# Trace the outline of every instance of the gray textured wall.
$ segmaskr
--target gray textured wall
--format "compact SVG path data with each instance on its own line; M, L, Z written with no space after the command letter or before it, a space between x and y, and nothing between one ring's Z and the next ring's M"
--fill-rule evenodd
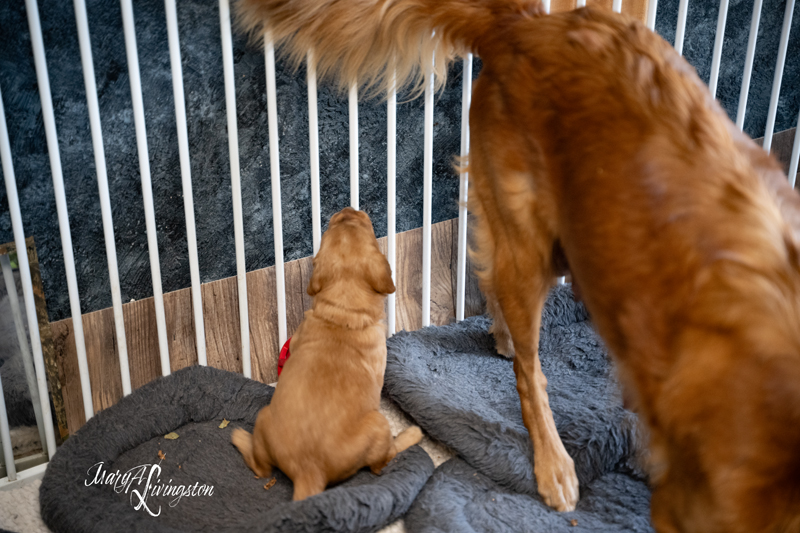
M231 191L217 1L209 0L182 0L178 8L202 281L206 282L235 274ZM72 3L65 0L39 0L76 260L83 313L111 305L94 161ZM26 232L36 237L51 320L70 316L51 177L25 11L22 2L0 2L0 88L3 94ZM124 302L152 295L135 137L119 4L116 0L88 0L88 10ZM164 8L162 0L135 0L134 5L164 291L171 291L190 285L186 237ZM262 53L236 38L234 51L247 270L262 268L274 263L264 61ZM305 73L291 73L279 62L277 79L285 257L292 260L311 254L311 225ZM320 86L319 97L322 221L349 203L349 158L347 101ZM434 222L456 217L458 182L450 167L460 143L460 65L454 66L447 90L437 98L435 115ZM381 102L362 102L360 106L360 203L373 219L379 237L386 233L386 111ZM423 102L416 100L398 105L398 232L421 226ZM745 131L756 137L763 134L785 0L765 0ZM752 3L731 0L719 96L731 113L735 113ZM693 0L690 7L685 53L704 79L708 79L717 11L716 1ZM796 13L775 131L793 127L800 101L797 79L800 71L800 17ZM669 42L673 40L678 0L660 0L657 29ZM5 190L0 191L0 243L13 240Z

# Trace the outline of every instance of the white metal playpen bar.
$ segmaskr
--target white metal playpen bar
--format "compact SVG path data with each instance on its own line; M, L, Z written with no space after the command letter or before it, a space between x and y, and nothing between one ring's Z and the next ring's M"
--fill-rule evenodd
M94 413L82 321L73 250L42 32L36 0L25 0L57 210L78 361L84 412L87 421ZM131 391L120 289L102 135L85 0L74 0L74 5L94 151L123 388L124 395ZM131 0L121 0L125 43L131 89L156 316L162 375L170 374L170 368L145 123ZM198 363L207 364L183 81L175 0L165 0L165 5L190 266L192 301ZM241 191L229 0L219 0L232 191L243 372L249 378L251 370ZM274 49L269 37L265 38L265 51L279 338L281 345L287 338L285 286L284 273ZM43 358L27 253L17 254L33 354L23 353L44 452L51 458L56 447ZM423 252L422 325L430 325L432 161L433 149L433 76L428 72L424 98ZM316 71L312 54L308 54L307 63L313 250L317 254L321 235ZM396 94L392 89L387 98L387 255L394 274L396 267ZM0 92L0 153L16 248L26 250L25 239L2 97ZM468 174L460 173L456 305L456 320L464 319L467 235L467 212ZM780 88L795 0L787 1L768 113L764 149L770 150ZM348 95L349 113L351 206L359 208L357 87L353 84ZM762 2L755 0L736 120L739 129L743 128ZM461 156L467 156L469 144L468 112L471 98L472 57L464 58L462 100ZM713 95L716 91L729 0L721 0L709 84ZM20 478L15 469L7 416L0 382L0 433L7 472L6 484ZM675 49L682 53L689 0L680 0ZM794 187L800 153L800 135L795 136L788 175ZM657 0L648 0L646 26L654 30ZM389 295L388 324L390 334L395 332L395 297ZM4 276L10 294L16 292L6 256L2 261ZM21 312L13 312L17 330L23 334ZM613 0L613 10L621 12L622 0ZM577 0L577 7L585 6L585 0ZM551 1L543 0L548 12Z

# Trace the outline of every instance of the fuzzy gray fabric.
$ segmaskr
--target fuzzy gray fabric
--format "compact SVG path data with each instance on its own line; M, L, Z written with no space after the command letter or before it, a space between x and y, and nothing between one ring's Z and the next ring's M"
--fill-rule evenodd
M375 531L402 516L432 473L434 464L418 445L402 453L378 477L365 470L340 485L301 502L292 502L292 482L277 470L275 485L265 490L266 479L256 479L230 441L231 430L238 426L251 430L259 409L270 402L274 388L226 371L196 365L145 385L112 407L97 414L59 449L50 463L40 486L41 518L54 532L111 531L281 531L286 532L355 531ZM119 482L118 489L95 482L101 461L104 473L136 471L143 464L141 484L133 475L129 486ZM152 487L184 485L195 488L194 495L186 495L173 505L174 496L153 495ZM196 492L204 487L213 486L213 493L199 496ZM150 481L151 490L145 489L153 464L159 465ZM175 441L163 438L170 431L180 435ZM147 494L146 507L140 505L140 494ZM223 418L232 422L225 428L218 428Z
M548 508L540 499L517 493L498 485L460 459L454 458L440 466L417 498L404 519L407 530L417 532L437 532L450 531L464 533L473 531L508 532L571 532L652 532L649 520L649 490L644 482L620 473L609 473L581 488L581 497L575 512L557 513Z
M511 361L495 353L493 337L487 332L491 321L481 315L450 326L428 328L411 333L402 332L389 339L385 386L388 395L429 434L454 449L475 469L507 489L538 499L532 466L533 452L528 433L523 424ZM543 370L548 380L548 394L556 425L567 451L574 460L582 490L610 472L621 472L641 477L637 467L637 418L624 409L616 380L604 346L593 330L584 307L573 301L571 288L565 285L554 288L545 306L541 328L540 355Z

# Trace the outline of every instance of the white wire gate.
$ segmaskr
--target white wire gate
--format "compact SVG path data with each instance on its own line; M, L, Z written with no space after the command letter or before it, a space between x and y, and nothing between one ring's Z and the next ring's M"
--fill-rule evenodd
M75 341L85 419L91 418L94 412L76 269L53 104L37 0L25 1L53 185ZM132 392L113 223L99 104L85 0L73 0L102 216L123 395ZM156 222L132 0L121 0L124 39L127 59L155 309L161 374L170 374L170 359L156 230ZM219 8L235 243L235 254L243 375L251 378L251 355L240 165L230 8L229 0L219 0ZM165 0L165 7L189 260L197 360L200 365L208 364L206 348L182 65L175 0ZM28 320L32 351L22 353L44 452L50 458L57 449L28 257L24 252L18 254L24 304L14 307L13 316L22 347L23 341L22 312ZM274 47L268 36L264 43L276 283L277 315L280 345L287 340L286 290L281 201L281 186ZM431 324L431 251L434 102L433 75L428 73L424 96L424 132L422 258L422 326ZM307 72L313 253L317 253L321 235L319 137L316 74L313 55L307 57ZM387 96L387 256L394 274L397 266L396 220L397 95L392 90ZM0 91L0 154L16 250L27 250L2 95ZM464 319L467 252L467 212L468 174L460 173L457 248L456 320ZM789 0L786 4L768 112L763 148L770 151L795 1ZM349 93L350 205L359 209L358 87L352 86ZM736 118L740 130L744 123L762 5L762 0L755 0ZM7 473L0 486L42 471L16 472L8 421L0 382L0 433ZM461 125L461 157L469 154L468 110L470 105L473 57L464 58ZM720 1L709 88L716 96L729 0ZM689 0L680 0L674 48L680 53L683 49ZM795 136L788 177L794 187L800 153L800 135ZM8 256L0 256L7 292L16 294ZM388 295L388 328L391 335L396 329L395 295ZM657 0L649 0L646 19L649 29L655 28ZM622 0L613 0L614 11L622 10ZM577 0L579 8L586 0Z

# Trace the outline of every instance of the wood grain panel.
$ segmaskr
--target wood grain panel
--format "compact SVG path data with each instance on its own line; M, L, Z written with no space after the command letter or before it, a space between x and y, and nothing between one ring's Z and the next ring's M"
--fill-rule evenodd
M454 220L447 220L432 226L431 231L431 303L430 316L432 325L444 325L455 321L455 301L453 297L451 264L452 260L452 229Z
M171 372L173 372L185 367L197 364L198 360L196 343L191 289L187 288L164 294L164 303L166 319Z
M213 367L238 373L242 373L241 342L238 302L238 290L236 277L232 277L202 285L203 310L204 316L208 365Z
M421 298L422 276L422 229L418 228L397 235L396 246L397 271L396 275L397 281L396 304L396 331L412 331L421 328Z
M93 403L95 413L116 403L122 396L122 386L113 311L110 307L103 310L83 315L83 324ZM135 331L131 331L130 335L137 335Z
M285 276L287 315L287 329L288 335L290 338L299 326L303 319L305 311L310 309L313 302L312 298L306 293L312 270L312 257L305 257L285 264Z
M153 298L130 302L123 307L123 313L131 381L131 388L135 389L151 381L161 375L160 354L154 302Z
M274 266L249 273L247 273L251 344L251 364L252 378L265 383L272 383L277 381L277 363L280 349L277 323L278 319L276 303L276 279Z

